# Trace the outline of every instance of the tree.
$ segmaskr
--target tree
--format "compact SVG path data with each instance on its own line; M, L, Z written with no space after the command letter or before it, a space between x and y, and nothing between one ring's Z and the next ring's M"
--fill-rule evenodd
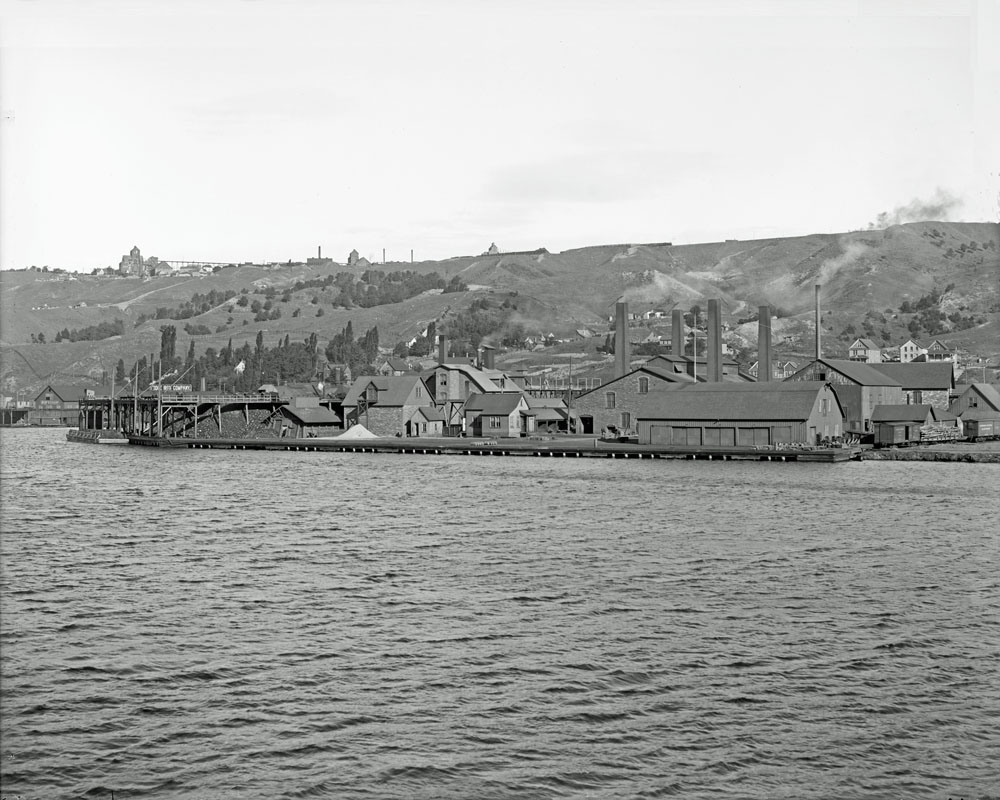
M167 369L171 368L175 359L176 343L176 328L172 325L165 325L160 328L161 333L160 360L162 367Z
M115 373L115 382L122 385L127 379L125 372L125 367L123 359L120 358L116 364Z
M37 337L37 342L41 344L47 343L46 342L45 333L39 333Z

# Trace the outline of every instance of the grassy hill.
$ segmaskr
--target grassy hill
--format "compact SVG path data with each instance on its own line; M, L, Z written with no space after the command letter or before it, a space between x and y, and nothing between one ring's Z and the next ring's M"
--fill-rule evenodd
M975 325L957 331L947 322L937 338L985 356L1000 357L1000 230L992 223L919 222L873 231L684 245L634 244L601 245L565 251L457 257L440 261L375 265L373 269L438 274L447 281L457 275L470 292L429 292L402 302L368 308L334 306L335 287L294 289L297 282L314 281L339 272L363 272L340 265L287 264L277 268L245 266L224 269L203 277L117 278L29 271L0 272L0 385L39 389L48 379L82 383L115 365L159 350L159 326L172 323L178 328L177 351L186 352L190 339L183 325L201 325L211 333L194 337L197 352L253 340L261 330L268 345L287 335L295 342L317 333L321 348L351 320L356 333L377 325L383 347L415 336L432 320L441 321L491 292L500 298L516 293L517 319L528 331L569 335L582 326L604 331L615 300L625 298L633 310L684 308L717 298L734 329L730 339L735 346L756 347L756 325L735 325L765 303L781 310L776 332L780 357L806 357L812 349L814 285L822 284L824 351L842 355L851 325L862 336L866 321L875 338L897 343L909 337L912 314L900 314L900 306L937 292L940 312L977 320ZM256 322L254 312L230 299L189 320L151 319L159 309L179 307L197 294L233 292L261 302L270 287L272 307L281 309L281 318ZM102 341L52 343L57 333L122 319L126 334ZM32 344L31 337L42 333L47 344ZM593 351L597 339L580 343Z

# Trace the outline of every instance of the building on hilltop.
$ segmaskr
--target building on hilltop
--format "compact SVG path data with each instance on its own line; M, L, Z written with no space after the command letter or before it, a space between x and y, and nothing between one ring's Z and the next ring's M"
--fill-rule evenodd
M134 245L129 254L123 255L119 265L119 273L122 275L139 276L145 276L145 262L138 247Z
M353 248L348 257L348 266L355 267L367 268L371 266L371 262L367 259L363 257L360 257L358 251Z

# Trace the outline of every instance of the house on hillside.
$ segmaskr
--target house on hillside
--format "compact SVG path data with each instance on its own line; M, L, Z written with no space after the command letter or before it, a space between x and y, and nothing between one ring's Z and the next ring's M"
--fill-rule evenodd
M909 339L905 342L897 347L899 363L909 363L919 356L927 354L927 349L923 347L913 339Z
M891 405L904 403L904 395L899 382L880 371L873 365L846 360L821 358L814 360L791 376L785 381L827 382L831 384L844 410L845 418L845 433L866 434L872 432L871 415L876 405Z
M467 435L476 436L506 438L517 438L534 432L535 413L529 408L526 398L521 393L499 393L497 394L472 394L464 403L465 429Z
M412 374L403 376L361 376L351 386L341 405L345 428L360 423L373 433L385 437L411 435L412 427L409 423L419 409L434 406L433 394L421 376Z
M640 400L651 393L693 383L693 379L685 373L663 368L662 357L656 357L626 375L607 382L597 388L583 393L573 399L573 410L579 416L582 433L591 434L597 433L613 425L624 431L633 429Z
M897 381L901 386L905 403L914 405L927 404L943 410L949 407L955 388L954 372L950 363L932 363L911 361L906 363L884 363L873 366L876 370Z
M957 363L957 352L940 341L936 339L926 348L926 352L923 355L923 359L929 362L946 362Z
M872 340L868 338L858 338L850 346L848 350L848 360L857 362L861 362L874 364L881 363L882 359L881 354L881 347Z
M664 446L703 447L757 447L796 443L812 445L842 436L844 432L844 412L836 394L827 382L710 383L689 385L674 390L651 393L638 404L636 429L639 443Z
M396 376L404 375L411 371L409 363L402 359L394 357L386 357L376 367L376 373L385 376L391 375Z

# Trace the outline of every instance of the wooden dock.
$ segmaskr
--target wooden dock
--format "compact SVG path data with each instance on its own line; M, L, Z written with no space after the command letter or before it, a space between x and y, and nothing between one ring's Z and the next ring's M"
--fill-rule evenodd
M384 438L362 439L329 438L291 438L225 439L141 436L128 436L131 445L166 448L367 453L476 456L664 459L687 460L810 462L835 463L860 458L860 448L817 448L689 447L656 446L604 441L590 437L555 437L548 439L481 440L461 438Z

